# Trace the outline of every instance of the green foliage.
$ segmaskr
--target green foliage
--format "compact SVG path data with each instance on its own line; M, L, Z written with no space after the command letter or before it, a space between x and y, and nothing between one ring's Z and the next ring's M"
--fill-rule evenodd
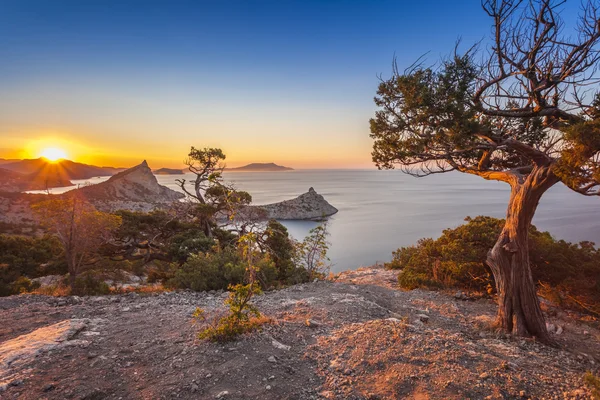
M209 252L215 244L215 241L211 238L207 238L202 230L196 229L188 229L171 237L166 247L167 253L170 259L173 261L181 263L185 262L191 254L196 254L202 252Z
M504 225L504 220L482 216L472 218L466 217L467 223L453 229L446 229L438 239L422 239L414 246L400 248L394 252L392 261L386 264L387 268L402 270L398 277L400 286L407 289L413 289L417 287L437 288L444 287L455 287L475 291L492 292L494 288L493 276L485 264L488 250L492 248ZM554 294L553 300L566 305L594 312L600 311L600 251L590 242L575 244L560 240L556 240L547 232L540 232L532 225L529 234L530 263L534 280L546 289L544 295Z
M309 235L301 242L296 244L295 254L295 263L297 268L305 270L308 275L309 279L319 278L324 276L329 272L331 265L327 253L329 246L327 238L329 234L327 230L327 224L326 222L309 231Z
M266 250L273 261L277 270L277 278L282 281L287 281L293 277L296 268L293 260L295 249L294 244L290 238L286 227L275 220L270 220L265 231L266 238L264 242L266 246Z
M586 384L590 389L591 390L593 399L598 400L600 400L600 378L599 378L592 373L591 372L587 372L584 377L584 380Z
M4 296L21 293L22 291L33 287L27 283L28 278L33 278L48 274L66 272L66 265L61 262L62 246L60 242L53 236L45 236L37 238L22 236L4 235L0 235L0 296Z
M199 338L219 342L224 342L232 340L239 335L255 329L265 321L260 319L261 315L258 309L250 301L254 295L257 295L262 293L257 277L260 270L259 264L264 260L264 256L257 249L257 235L250 233L239 238L237 251L242 255L244 264L248 273L247 278L248 284L243 284L229 285L230 294L225 303L229 307L228 314L218 319L212 324L199 333ZM196 318L203 318L203 311L198 309L194 315Z
M168 282L170 286L198 291L217 290L224 290L231 284L238 284L243 282L246 269L238 251L232 248L227 248L213 253L200 253L191 255L185 263L175 272L175 276Z
M71 288L71 293L75 295L106 295L110 293L110 288L108 284L103 281L101 272L89 270L77 275Z
M40 287L40 284L32 281L26 277L22 276L12 282L11 287L13 294L30 292Z

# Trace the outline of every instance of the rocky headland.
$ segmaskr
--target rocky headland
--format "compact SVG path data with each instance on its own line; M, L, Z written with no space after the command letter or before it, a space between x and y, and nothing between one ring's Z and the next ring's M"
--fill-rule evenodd
M599 332L597 323L548 304L543 305L546 317L557 347L549 347L533 341L497 333L491 326L497 308L493 299L473 299L448 293L419 290L405 291L396 288L396 272L376 267L345 272L330 280L298 285L257 296L253 303L272 321L260 331L245 335L232 343L214 344L195 338L201 327L194 323L193 312L199 306L210 316L223 311L227 292L169 292L142 294L133 293L98 297L56 297L25 295L0 298L0 398L43 399L357 399L591 399L591 392L584 382L585 371L597 371L600 360Z
M287 200L281 202L263 205L254 205L246 208L243 213L251 213L265 219L292 220L321 220L337 213L338 209L333 206L311 187L307 192L293 199Z
M140 164L118 173L110 178L106 181L93 185L83 187L79 189L90 202L99 209L103 211L129 210L134 211L142 211L147 212L159 207L168 205L184 197L182 193L173 190L159 184L152 171L145 160Z

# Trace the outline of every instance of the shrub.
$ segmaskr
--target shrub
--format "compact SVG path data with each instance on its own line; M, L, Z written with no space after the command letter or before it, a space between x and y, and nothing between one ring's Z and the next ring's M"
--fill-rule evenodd
M420 239L415 246L401 248L394 252L392 261L386 264L386 268L403 270L398 276L399 286L408 289L423 287L429 288L454 287L470 290L493 292L495 287L491 272L485 263L488 251L493 247L504 225L504 220L482 216L474 218L467 217L464 224L454 229L446 229L438 239ZM548 232L540 232L532 225L530 232L530 262L534 279L541 287L541 294L558 303L595 313L600 312L600 252L592 242L583 242L576 244L554 239Z
M94 271L85 271L76 277L72 286L71 293L75 295L105 295L110 293L110 289L109 285L102 280L101 276L98 272Z
M286 281L294 274L295 266L293 260L295 249L294 244L290 238L286 227L275 220L270 220L267 225L265 232L266 239L265 240L266 250L273 261L277 270L277 276L279 280Z
M190 289L196 291L201 291L225 289L231 284L238 284L243 282L246 268L236 250L231 248L227 248L215 253L200 253L192 255L189 258L175 273L174 277L169 281L169 285L177 288Z
M21 276L12 283L11 286L12 293L22 293L31 292L31 291L39 288L40 284L37 282L32 282L29 278Z
M592 397L597 400L600 400L600 378L599 378L590 372L587 372L584 377L584 380L587 385L591 390L592 394Z
M228 298L225 302L229 307L228 314L220 318L217 318L197 335L201 339L216 342L225 342L233 340L240 335L254 330L266 322L266 318L261 318L261 314L255 306L249 302L254 295L262 293L260 287L257 283L250 283L246 285L239 284L234 286L229 286L230 293ZM203 310L198 308L194 314L194 317L206 322Z
M40 238L12 235L6 235L0 234L0 296L6 296L20 293L36 288L28 283L29 279L52 273L63 273L67 270L65 263L56 260L61 257L62 250L62 246L54 237L48 236L44 236Z

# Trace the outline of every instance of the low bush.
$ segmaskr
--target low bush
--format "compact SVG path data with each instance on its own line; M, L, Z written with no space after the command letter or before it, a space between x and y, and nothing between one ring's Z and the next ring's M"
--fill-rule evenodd
M227 315L215 319L197 335L200 339L223 343L233 340L240 335L255 330L267 321L250 301L253 296L262 293L260 286L254 283L244 285L240 284L233 286L229 286L230 293L228 298L225 302L229 307ZM206 323L204 311L198 308L194 314L194 317Z
M87 271L77 276L74 282L71 289L71 294L76 295L105 295L110 293L110 288L108 284L104 282L103 278L101 274L95 271Z
M584 380L586 384L590 389L591 390L593 399L600 400L600 378L590 372L587 372L584 377Z
M487 253L494 245L504 225L504 220L482 216L473 218L467 217L465 224L453 229L446 229L438 239L420 239L415 246L403 247L394 252L392 261L386 264L387 268L401 270L398 279L400 287L412 289L419 287L432 288L453 288L492 293L496 290L492 274L486 264ZM530 263L534 280L538 283L541 294L562 305L594 313L600 313L600 252L592 242L583 242L576 244L554 239L549 232L540 232L532 225L529 237Z
M231 248L227 248L223 250L213 253L200 253L191 255L188 259L175 273L173 278L168 281L169 285L176 288L190 289L195 291L222 290L226 289L231 284L235 285L243 282L246 268L239 255L236 249Z

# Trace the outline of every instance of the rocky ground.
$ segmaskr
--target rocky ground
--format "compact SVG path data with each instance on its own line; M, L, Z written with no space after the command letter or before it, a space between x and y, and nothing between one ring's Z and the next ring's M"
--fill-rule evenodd
M200 293L184 292L141 295L135 294L82 298L73 297L59 298L25 295L0 298L0 399L399 399L587 399L592 396L582 381L585 371L598 371L600 333L593 323L545 306L558 347L548 347L533 341L500 336L489 328L496 308L491 299L471 300L464 296L424 291L401 291L395 288L395 273L376 267L342 274L336 281L323 281L295 286L258 297L254 303L273 321L262 330L225 345L203 342L195 338L199 328L191 316L198 306L210 313L220 310L227 293Z

